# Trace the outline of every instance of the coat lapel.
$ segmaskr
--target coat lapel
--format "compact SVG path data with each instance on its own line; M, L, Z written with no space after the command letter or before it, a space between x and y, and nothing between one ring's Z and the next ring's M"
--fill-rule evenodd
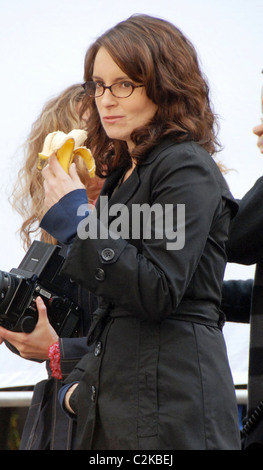
M112 196L112 194L115 188L123 174L125 170L122 168L118 168L112 172L110 176L106 180L100 194L96 207L98 215L100 214L100 202L99 200L101 196L108 196L108 204L109 208L112 204L119 203L126 204L136 191L141 183L139 173L139 167L150 164L156 159L163 150L175 144L170 138L166 138L146 156L134 170L130 176L118 189Z
M99 218L103 216L103 211L110 208L113 204L121 204L126 205L131 198L137 190L140 184L140 180L138 168L137 166L132 173L126 181L119 186L115 193L114 190L123 175L123 169L118 169L111 174L107 179L102 189L96 205L97 213ZM105 198L102 204L102 197L106 197Z

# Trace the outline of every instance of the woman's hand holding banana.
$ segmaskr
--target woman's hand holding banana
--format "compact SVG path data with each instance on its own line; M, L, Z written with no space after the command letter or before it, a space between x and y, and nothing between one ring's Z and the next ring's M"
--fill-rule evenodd
M64 171L55 155L49 156L49 163L42 171L44 179L45 199L44 203L47 211L55 204L64 196L70 192L77 189L85 189L85 187L81 181L79 177L77 172L75 163L72 163L69 169L69 173L68 174Z
M75 164L73 162L75 156L78 155L85 161L90 177L95 177L95 163L90 150L83 146L87 136L86 131L79 129L75 129L66 135L64 132L58 131L48 134L45 139L42 151L39 155L38 169L41 170L44 178L45 200L45 207L47 211L64 196L75 189L85 189L78 175ZM46 161L48 163L45 167Z

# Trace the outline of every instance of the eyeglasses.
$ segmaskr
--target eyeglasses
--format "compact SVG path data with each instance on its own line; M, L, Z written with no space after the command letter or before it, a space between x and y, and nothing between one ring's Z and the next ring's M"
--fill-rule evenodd
M100 82L88 81L83 84L84 89L88 96L97 98L103 95L106 89L109 89L113 96L119 98L126 98L130 96L136 88L144 87L144 85L135 85L131 82L127 81L118 82L110 86L107 86Z

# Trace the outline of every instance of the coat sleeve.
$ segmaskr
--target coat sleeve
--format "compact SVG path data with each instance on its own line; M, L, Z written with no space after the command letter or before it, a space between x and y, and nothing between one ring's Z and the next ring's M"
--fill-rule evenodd
M232 222L230 227L229 240L227 246L227 253L228 261L248 265L255 264L263 259L263 176L257 180L255 184L239 202L239 210Z
M96 294L122 308L129 314L138 316L143 319L160 321L175 311L181 300L202 255L216 211L222 208L222 198L220 189L213 170L210 165L206 164L193 146L185 150L180 150L175 157L171 150L152 170L149 176L151 180L151 205L158 204L164 209L166 203L173 205L173 214L172 226L173 232L177 232L179 222L184 231L185 239L178 248L168 249L171 237L171 233L164 232L160 238L151 237L143 240L141 253L127 240L121 238L117 239L111 234L110 227L104 227L95 216L89 226L91 234L93 225L94 233L100 233L100 236L90 236L86 239L76 238L63 268L64 273ZM177 213L177 204L182 204L185 208L185 217L183 222L178 220Z
M226 317L226 321L232 322L249 323L250 321L251 306L253 285L253 279L246 280L228 280L223 282L221 309Z
M73 369L82 357L89 352L89 348L87 345L87 341L86 336L82 338L61 338L59 339L61 358L60 365L61 363L61 371L64 379Z

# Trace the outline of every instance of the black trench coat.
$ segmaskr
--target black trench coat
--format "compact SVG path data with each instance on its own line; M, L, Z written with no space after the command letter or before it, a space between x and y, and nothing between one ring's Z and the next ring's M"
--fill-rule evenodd
M100 303L88 337L88 343L93 345L91 352L84 356L65 382L81 381L71 399L71 405L77 414L78 449L138 449L159 450L240 449L240 441L236 398L222 331L222 319L220 313L221 290L226 260L225 248L230 220L238 208L217 166L209 154L197 144L190 142L179 144L166 140L149 154L140 166L136 167L131 176L112 194L120 177L119 169L108 178L103 188L97 208L101 223L94 216L89 223L89 239L83 233L76 238L64 267L65 273L100 297ZM177 249L167 250L167 237L133 238L131 222L129 237L118 238L113 232L114 222L119 215L115 210L123 208L125 217L128 208L130 218L133 204L149 204L174 205L174 232L177 228L177 204L185 204L185 244ZM106 215L100 207L101 196L109 196L109 219L106 227ZM93 236L97 229L100 237Z

